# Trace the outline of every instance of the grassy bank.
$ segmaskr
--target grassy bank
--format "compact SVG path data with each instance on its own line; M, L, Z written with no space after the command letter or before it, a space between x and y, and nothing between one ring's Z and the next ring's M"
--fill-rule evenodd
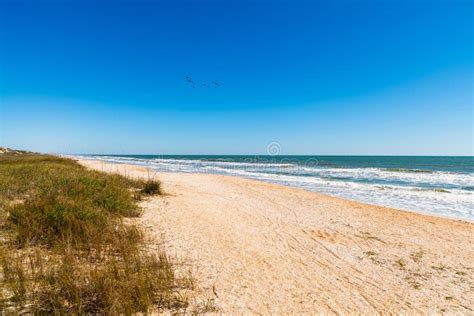
M156 255L145 251L142 232L138 226L124 223L124 218L140 216L140 209L137 203L144 195L159 193L159 183L134 180L119 176L88 170L72 160L39 154L12 152L0 154L0 311L6 312L61 313L88 313L129 314L154 310L178 310L187 307L187 302L179 293L181 288L189 286L188 280L178 280L174 275L172 265L164 253Z

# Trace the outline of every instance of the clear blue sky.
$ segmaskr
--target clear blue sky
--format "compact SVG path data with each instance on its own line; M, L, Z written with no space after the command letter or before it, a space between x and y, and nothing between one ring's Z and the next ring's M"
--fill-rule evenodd
M265 154L268 142L279 142L283 154L473 155L474 53L473 1L341 1L72 1L38 1L0 0L0 146L56 153L107 153L202 154ZM200 83L218 81L221 86L192 88L184 79L187 74Z

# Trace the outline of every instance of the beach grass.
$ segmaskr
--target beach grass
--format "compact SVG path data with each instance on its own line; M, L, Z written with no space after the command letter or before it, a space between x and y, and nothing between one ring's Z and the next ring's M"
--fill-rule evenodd
M16 151L18 152L0 154L0 313L94 313L117 314L146 313L152 310L178 310L187 307L187 301L179 293L179 288L187 283L175 277L172 264L165 253L153 254L146 250L143 233L138 226L124 223L124 219L140 216L141 211L137 203L143 195L161 194L159 182L135 180L120 176L89 170L70 159Z
M145 182L145 183L142 190L140 192L143 194L148 195L163 194L162 190L161 189L161 185L159 181L153 180L149 180Z

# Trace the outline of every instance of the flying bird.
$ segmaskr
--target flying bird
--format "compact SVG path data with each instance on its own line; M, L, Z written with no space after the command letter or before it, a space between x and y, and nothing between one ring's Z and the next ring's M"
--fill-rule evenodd
M195 88L198 86L206 87L207 88L214 86L215 87L219 87L220 85L220 83L216 81L212 82L213 83L209 83L203 82L204 83L195 82L192 78L191 76L185 76L185 78L186 82L190 84L193 87L191 88Z
M195 85L194 81L193 80L190 76L185 76L185 80L193 87L191 88L196 88Z

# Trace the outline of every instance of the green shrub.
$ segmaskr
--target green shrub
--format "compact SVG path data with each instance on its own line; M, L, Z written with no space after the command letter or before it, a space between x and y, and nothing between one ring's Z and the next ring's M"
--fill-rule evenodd
M162 194L161 188L161 184L159 181L153 180L150 180L146 181L142 190L140 191L143 193L147 195L151 195Z

